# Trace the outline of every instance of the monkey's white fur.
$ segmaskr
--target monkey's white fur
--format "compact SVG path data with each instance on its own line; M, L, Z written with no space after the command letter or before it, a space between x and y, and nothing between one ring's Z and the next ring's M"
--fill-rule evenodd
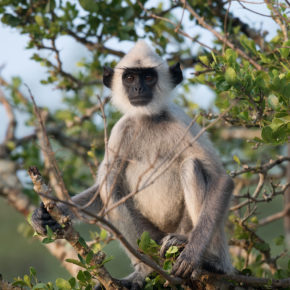
M133 115L148 114L146 115L157 114L162 109L167 107L171 100L173 86L170 78L168 66L166 62L154 52L151 49L144 40L139 40L136 44L121 60L115 68L112 83L112 102L121 112ZM158 84L154 93L154 99L146 106L139 106L137 107L130 104L127 94L122 83L122 74L126 68L150 68L155 67L158 71Z
M96 183L93 187L73 198L74 202L82 206L89 203L88 209L95 215L105 203L108 208L146 183L147 187L108 213L107 217L124 235L133 246L137 248L137 240L144 231L148 231L152 238L162 243L161 251L165 252L167 247L188 240L187 244L177 259L173 267L173 274L183 277L191 273L194 278L201 268L218 270L228 273L233 271L229 256L224 229L224 223L233 187L232 180L227 176L213 147L205 134L194 140L200 131L200 127L195 123L189 128L191 120L180 108L171 101L172 92L174 85L167 64L157 55L152 51L144 41L138 41L134 48L125 56L115 68L111 87L113 104L125 114L112 129L104 159L99 168ZM153 91L153 99L148 105L136 107L130 104L127 94L123 87L122 74L126 68L155 68L159 79ZM144 279L151 272L150 268L131 256L135 271L127 278L134 285L142 286ZM37 226L44 225L36 212L31 219ZM185 149L175 159L174 157L181 149ZM100 196L95 197L96 190L100 192Z

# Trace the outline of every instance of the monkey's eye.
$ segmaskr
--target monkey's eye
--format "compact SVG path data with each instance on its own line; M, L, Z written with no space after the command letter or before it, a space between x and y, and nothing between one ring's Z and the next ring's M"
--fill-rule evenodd
M128 76L127 74L125 78L128 83L132 83L134 80L134 76L129 74Z
M145 81L149 82L153 80L153 76L151 75L145 75Z

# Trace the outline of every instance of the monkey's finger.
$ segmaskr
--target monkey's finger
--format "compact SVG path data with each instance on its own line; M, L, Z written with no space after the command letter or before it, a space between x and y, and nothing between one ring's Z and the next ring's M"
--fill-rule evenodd
M191 275L193 271L193 267L189 264L188 263L183 271L182 276L183 278L187 278Z
M160 249L159 253L161 257L165 257L166 253L169 248L170 247L168 243L164 244L163 243Z
M200 268L196 268L198 269L194 269L191 274L190 277L190 279L194 281L195 280L196 280L200 277L201 273L202 272Z
M187 268L188 263L186 261L182 260L178 261L179 260L178 258L174 265L172 270L172 274L179 277L183 277L183 273Z

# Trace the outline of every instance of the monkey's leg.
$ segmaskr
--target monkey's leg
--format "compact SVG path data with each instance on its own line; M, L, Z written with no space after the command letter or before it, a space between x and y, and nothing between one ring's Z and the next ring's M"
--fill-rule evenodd
M134 203L130 199L126 203L121 205L117 208L111 211L110 220L120 231L135 249L138 248L137 244L137 240L142 234L145 231L149 232L150 236L155 240L159 242L164 235L148 220L134 207ZM152 271L150 267L144 264L134 256L130 252L126 251L129 257L134 268L134 272L129 275L121 280L122 284L130 289L142 289L145 279Z
M181 182L184 189L185 201L187 208L192 220L193 225L193 229L190 234L187 245L177 259L173 267L172 273L183 278L187 278L196 270L200 269L202 266L204 254L211 245L213 241L215 230L220 230L219 226L223 223L228 207L233 187L233 183L231 179L222 172L218 173L212 171L212 168L197 159L188 159L183 163L181 171ZM219 249L223 247L224 240L221 240L214 246Z

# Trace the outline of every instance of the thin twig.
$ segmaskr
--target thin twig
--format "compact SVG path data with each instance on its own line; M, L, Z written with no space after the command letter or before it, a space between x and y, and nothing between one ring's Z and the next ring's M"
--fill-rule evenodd
M231 0L229 1L229 5L226 11L226 13L224 21L224 31L225 39L227 39L227 28L228 16L232 1L231 3ZM226 42L224 42L222 52L223 56L225 51L226 46Z
M262 189L264 185L265 179L265 174L260 173L259 176L259 181L254 193L253 192L252 198L256 198L258 196ZM231 211L235 211L243 207L249 203L251 202L248 200L246 200L242 202L241 203L230 208Z
M232 171L230 174L231 177L235 177L242 174L249 172L255 173L259 173L266 172L275 166L280 164L286 161L290 162L290 157L286 156L282 156L275 160L271 160L268 162L262 165L253 167L247 165L243 167L245 168L239 171Z
M265 218L260 220L259 222L259 226L263 226L275 221L282 218L288 214L289 212L290 214L290 203L283 211L276 213Z
M180 0L182 3L186 5L186 7L192 16L194 16L197 20L200 25L214 34L218 39L224 43L229 47L234 50L242 57L250 62L256 69L261 70L262 70L262 66L260 65L249 56L243 51L239 48L238 48L221 34L215 30L212 26L207 23L206 22L203 17L199 16L199 14L190 6L186 0Z
M44 156L45 165L49 170L50 179L52 180L53 187L57 195L61 199L65 200L69 200L70 198L69 194L65 186L60 170L56 161L54 157L54 153L51 146L50 142L48 138L45 126L39 109L36 104L35 100L29 87L26 85L27 88L30 95L31 100L32 100L36 117L37 117L39 130L39 140L41 144L41 148Z
M217 51L210 47L206 44L198 40L197 37L193 37L181 29L179 24L176 25L174 22L169 19L165 17L162 17L151 12L146 9L143 4L139 1L137 1L140 7L147 13L149 17L167 22L171 24L175 27L175 31L180 34L188 38L206 48L210 51L212 51L216 52Z
M15 131L17 123L16 120L12 107L6 98L2 90L0 90L0 103L2 103L5 109L8 116L9 121L8 126L6 131L4 144L10 141L14 140L15 136Z
M287 22L287 20L283 18L283 17L277 9L272 4L270 0L265 0L266 4L267 2L268 8L272 11L273 15L273 18L275 21L280 27L283 34L284 40L285 41L289 40L288 39ZM284 22L285 20L285 24ZM289 22L289 19L288 20Z

